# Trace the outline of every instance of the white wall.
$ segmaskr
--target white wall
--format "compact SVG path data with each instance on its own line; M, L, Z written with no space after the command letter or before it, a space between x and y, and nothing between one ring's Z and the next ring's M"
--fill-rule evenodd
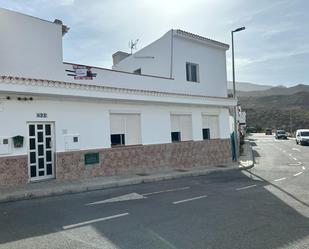
M175 35L174 40L174 51L173 76L176 82L182 82L188 85L194 89L199 89L200 93L207 96L214 96L227 97L227 87L226 64L226 55L225 50L210 46L207 46L200 42L189 40ZM199 65L199 82L186 82L186 62L194 63Z
M62 61L62 26L54 23L4 9L0 8L0 32L1 36L0 43L0 75L27 77L42 79L49 79L54 80L59 79L64 76Z
M218 109L203 107L196 107L180 105L158 105L118 103L106 102L86 102L76 101L39 99L35 96L33 101L28 102L13 100L5 100L3 95L1 102L0 115L0 137L6 136L10 137L20 135L27 137L27 122L40 121L46 122L50 121L55 123L56 151L65 151L64 134L80 134L81 149L110 148L110 112L131 113L140 113L141 117L141 124L142 144L152 144L167 143L171 142L171 137L170 133L171 129L170 117L171 113L179 113L192 114L193 140L202 140L202 132L201 127L202 117L202 113L213 113L214 111L220 115L220 134L221 138L229 138L229 133L228 112L226 108ZM27 139L25 145L22 149L12 149L12 155L27 153ZM47 113L48 118L37 118L36 113Z
M141 67L142 71L142 74L147 74L174 78L173 83L178 87L180 91L185 89L188 93L205 95L210 96L214 96L227 97L227 91L226 58L226 53L225 49L206 44L200 41L196 41L193 39L187 39L182 36L176 35L176 30L171 30L164 35L159 39L113 66L113 69L131 72ZM186 82L186 62L191 62L199 65L199 83L191 82ZM140 59L141 56L154 56L154 58ZM172 65L172 70L171 67L171 53L173 54ZM172 39L172 31L174 35ZM173 46L171 46L171 42L173 42ZM160 90L164 90L163 86Z
M73 70L72 65L62 63L62 26L54 23L26 15L0 8L0 75L40 79L65 81L83 84L88 84L109 86L123 88L138 89L167 92L223 97L227 97L225 54L225 50L176 35L171 30L158 40L119 63L115 68L131 72L141 66L143 74L150 74L162 77L170 77L171 63L171 42L173 37L173 79L143 76L117 72L115 71L97 68L92 69L93 73L97 73L97 77L92 80L75 80L74 77L67 75L66 69ZM200 83L187 82L185 72L185 62L188 61L198 63L200 68ZM154 56L154 59L148 58L136 58L136 56ZM70 37L70 32L66 36Z
M172 30L171 30L165 34L160 38L137 52L121 61L115 65L113 65L113 69L123 71L132 72L141 67L141 73L144 74L154 75L164 77L170 77L171 53L171 44Z

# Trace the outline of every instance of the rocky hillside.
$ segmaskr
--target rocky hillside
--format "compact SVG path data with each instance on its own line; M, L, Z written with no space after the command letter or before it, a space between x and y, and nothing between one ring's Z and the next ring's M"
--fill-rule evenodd
M274 128L282 127L289 131L292 129L294 131L300 128L309 128L309 85L298 85L290 88L282 87L276 87L263 91L259 91L247 92L243 95L239 94L239 102L247 114L247 126L254 127L261 129L269 127Z

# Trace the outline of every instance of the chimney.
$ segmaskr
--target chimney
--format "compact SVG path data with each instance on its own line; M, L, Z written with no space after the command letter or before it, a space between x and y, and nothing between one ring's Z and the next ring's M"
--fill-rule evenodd
M65 25L64 25L62 21L58 19L56 19L55 18L54 23L62 26L62 36L63 36L68 32L70 28Z
M118 51L112 55L113 59L113 65L116 65L117 64L124 59L131 55L131 54L125 52L119 51Z

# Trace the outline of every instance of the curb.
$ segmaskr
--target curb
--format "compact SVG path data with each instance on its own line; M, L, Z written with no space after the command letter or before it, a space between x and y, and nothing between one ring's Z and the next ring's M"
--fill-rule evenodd
M233 164L230 166L226 166L226 168L215 168L200 170L189 172L184 172L171 174L152 176L138 177L134 178L115 181L100 183L102 184L97 184L81 186L75 185L67 186L62 189L53 189L49 191L44 191L34 190L24 193L14 193L3 196L0 195L0 203L5 203L10 202L48 197L60 196L68 194L74 194L87 192L106 189L140 184L160 181L176 179L188 177L202 176L207 174L233 170L240 170L245 169L240 167L234 167L237 165Z
M246 140L247 147L248 146L250 147L251 157L249 161L253 162L250 165L246 166L240 166L239 168L247 170L253 168L255 165L255 158L254 154L253 149L249 140ZM241 165L240 161L239 164Z

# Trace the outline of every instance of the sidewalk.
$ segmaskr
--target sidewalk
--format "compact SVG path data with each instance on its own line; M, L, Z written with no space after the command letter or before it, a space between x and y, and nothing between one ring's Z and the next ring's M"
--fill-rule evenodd
M239 158L240 160L239 164L237 163L233 163L229 165L223 165L204 168L199 168L184 170L179 170L159 172L145 175L141 175L97 177L85 179L60 182L56 180L51 180L42 182L32 183L25 185L10 187L0 188L0 203L5 202L52 196L83 192L130 185L151 182L174 179L185 177L206 175L211 173L232 170L237 170L240 168L248 168L252 167L252 160L250 152L251 148L249 143L247 143L244 152Z
M254 166L255 160L253 150L249 140L245 140L244 143L243 147L243 151L239 157L238 159L239 163L239 167L242 168L251 168Z

